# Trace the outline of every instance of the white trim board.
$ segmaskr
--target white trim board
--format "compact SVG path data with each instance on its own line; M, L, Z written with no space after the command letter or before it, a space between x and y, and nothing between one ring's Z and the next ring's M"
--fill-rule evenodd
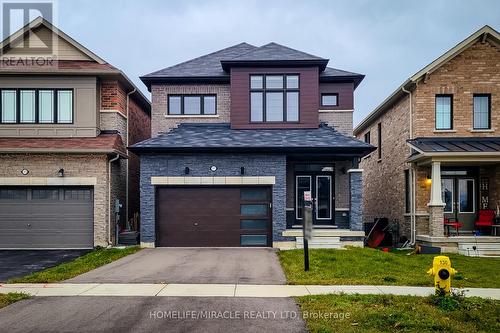
M216 176L212 177L178 176L151 176L151 185L200 185L204 186L217 185L274 185L276 182L275 176Z

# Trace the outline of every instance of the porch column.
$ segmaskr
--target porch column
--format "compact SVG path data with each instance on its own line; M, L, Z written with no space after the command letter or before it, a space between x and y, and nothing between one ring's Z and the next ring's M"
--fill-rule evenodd
M432 161L431 178L432 181L431 186L431 192L430 201L428 205L429 209L429 235L433 237L442 237L444 234L444 204L442 199L441 178L441 173L440 162Z
M362 169L348 169L349 177L350 200L349 209L349 226L350 230L357 231L363 231L363 192Z

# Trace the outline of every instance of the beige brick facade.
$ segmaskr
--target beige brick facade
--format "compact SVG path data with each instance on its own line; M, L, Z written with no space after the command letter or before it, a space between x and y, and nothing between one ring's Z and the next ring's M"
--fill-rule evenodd
M346 135L353 136L353 111L347 110L340 110L342 111L336 110L338 111L320 111L319 116L319 121L324 122L333 127L339 132Z
M21 177L21 170L25 168L29 170L29 175L25 178L34 177L57 177L57 171L61 168L65 169L65 178L78 177L95 177L98 183L93 187L94 195L94 246L108 246L108 240L109 229L108 218L108 199L108 159L106 155L80 154L76 155L62 154L0 154L0 177ZM114 200L124 183L124 179L120 179L119 176L115 176L112 192L111 203L114 203ZM120 174L117 169L114 174Z
M156 137L161 133L166 132L176 127L183 122L189 122L212 123L210 122L226 123L230 122L230 84L180 85L163 84L161 85L151 85L152 103L152 115L151 119L152 125L152 137ZM172 116L168 115L168 94L217 94L217 116Z
M376 151L362 160L360 167L364 169L365 196L364 221L371 222L376 217L386 217L403 221L400 234L409 237L410 229L410 218L405 212L405 185L404 170L411 166L405 160L412 154L406 143L406 139L420 137L498 137L500 128L500 116L498 112L500 108L500 49L491 43L478 41L468 48L416 83L412 91L413 111L412 132L410 136L410 107L408 94L404 94L392 104L388 106L360 130L356 134L359 139L363 139L366 133L370 131L372 144L377 146L377 125L382 122L382 159L378 160ZM431 174L430 165L418 165L416 169L416 233L442 235L442 208L429 207L431 182L429 178ZM437 94L453 94L453 129L449 131L435 131L435 98ZM491 94L491 130L478 131L473 129L473 94ZM481 174L490 179L489 208L495 208L499 200L500 181L499 164L480 166ZM462 167L478 167L473 163L465 163Z

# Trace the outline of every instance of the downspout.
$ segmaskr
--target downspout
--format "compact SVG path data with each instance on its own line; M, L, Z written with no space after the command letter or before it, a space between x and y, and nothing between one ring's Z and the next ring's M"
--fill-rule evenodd
M410 170L411 189L410 202L410 246L414 245L416 241L416 180L415 169L412 163ZM411 140L413 137L413 105L412 92L408 90L403 86L401 90L409 95L409 101L410 105L409 110L409 139ZM410 152L411 154L411 147Z
M112 214L111 195L111 185L112 175L111 171L112 167L112 163L116 161L121 157L118 153L114 158L110 159L108 163L108 175L109 179L108 184L108 205L109 213L108 211L109 226L108 241L108 245L112 246L112 238L111 240L113 222L112 221Z
M135 87L133 90L126 94L126 113L127 117L126 126L126 130L127 134L126 137L127 157L129 157L128 149L129 143L129 118L130 120L129 103L130 95L134 94L137 90ZM125 225L128 226L129 220L129 158L127 158L126 163L126 210L125 214L126 216Z

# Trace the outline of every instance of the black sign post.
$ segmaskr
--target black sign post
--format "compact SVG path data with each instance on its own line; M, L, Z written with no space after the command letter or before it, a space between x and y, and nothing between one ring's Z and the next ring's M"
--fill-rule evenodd
M309 272L309 260L308 241L312 239L312 202L311 191L305 191L304 194L303 220L303 236L304 258L304 270Z

